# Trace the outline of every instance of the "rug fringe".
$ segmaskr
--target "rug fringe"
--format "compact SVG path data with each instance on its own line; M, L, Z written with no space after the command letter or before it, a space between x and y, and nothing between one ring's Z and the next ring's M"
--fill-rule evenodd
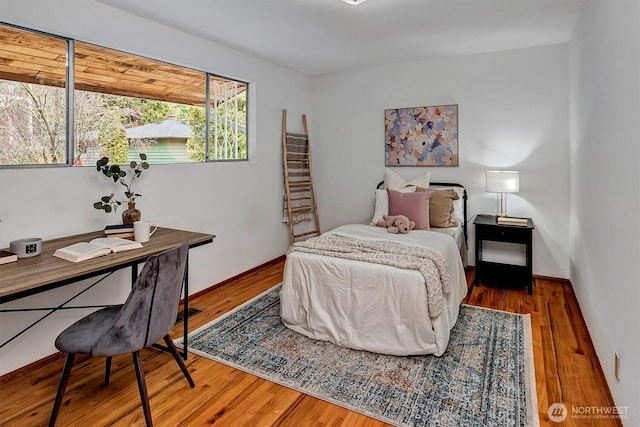
M527 391L525 398L527 405L527 427L539 427L540 425L537 398L537 392L535 375L534 354L532 336L532 332L531 317L530 313L517 313L496 309L466 304L460 304L462 305L484 310L522 316L524 333L523 348L523 354L525 362L525 384Z
M538 410L537 393L535 374L534 357L532 334L531 315L527 313L528 314L521 314L523 318L524 337L523 348L525 364L525 383L527 387L527 393L525 397L527 409L527 425L533 427L539 427L540 423Z

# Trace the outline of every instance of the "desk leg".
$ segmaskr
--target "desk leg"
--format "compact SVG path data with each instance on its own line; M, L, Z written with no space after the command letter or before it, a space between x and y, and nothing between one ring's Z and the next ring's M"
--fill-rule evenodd
M475 272L474 283L476 287L480 285L481 266L482 254L482 240L478 236L476 230L475 249Z
M532 295L533 280L532 275L532 259L533 255L532 250L532 236L530 231L530 233L527 241L526 248L527 275L528 281L528 295Z
M189 280L189 256L187 252L187 259L185 268L184 285L184 293L183 316L183 338L184 336L183 345L183 359L187 361L188 355L188 336L189 306L188 302L189 298L189 290L188 286Z
M131 266L131 274L132 274L131 279L131 283L132 289L138 277L138 264L136 263Z

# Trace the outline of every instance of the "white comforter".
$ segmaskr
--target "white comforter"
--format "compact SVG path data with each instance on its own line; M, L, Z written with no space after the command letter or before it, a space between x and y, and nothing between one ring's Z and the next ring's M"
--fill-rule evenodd
M415 230L403 235L390 234L383 228L357 224L350 224L333 229L330 233L353 238L369 240L389 239L407 244L434 249L444 257L449 265L453 292L444 295L446 309L433 318L429 317L427 306L427 294L423 276L417 270L410 270L364 262L298 252L291 252L286 260L281 296L281 316L283 324L293 330L314 339L329 341L346 347L393 355L444 354L449 340L449 332L457 320L460 304L467 291L466 279L458 248L452 237L442 233Z

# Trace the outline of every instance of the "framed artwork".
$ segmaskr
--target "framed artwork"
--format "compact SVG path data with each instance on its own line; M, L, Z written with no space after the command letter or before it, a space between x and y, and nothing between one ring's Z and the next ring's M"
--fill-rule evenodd
M385 166L458 166L458 105L447 105L389 109L385 109Z

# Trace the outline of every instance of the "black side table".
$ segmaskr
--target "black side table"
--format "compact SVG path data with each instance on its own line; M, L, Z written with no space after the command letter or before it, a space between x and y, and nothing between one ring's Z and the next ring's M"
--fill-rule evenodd
M521 283L527 285L529 295L532 295L532 232L535 228L531 218L527 218L527 226L522 226L498 224L496 215L478 214L474 220L475 232L475 284L478 285L482 279L493 279L498 282ZM482 244L485 241L506 242L526 245L526 266L501 263L484 261L482 255Z

